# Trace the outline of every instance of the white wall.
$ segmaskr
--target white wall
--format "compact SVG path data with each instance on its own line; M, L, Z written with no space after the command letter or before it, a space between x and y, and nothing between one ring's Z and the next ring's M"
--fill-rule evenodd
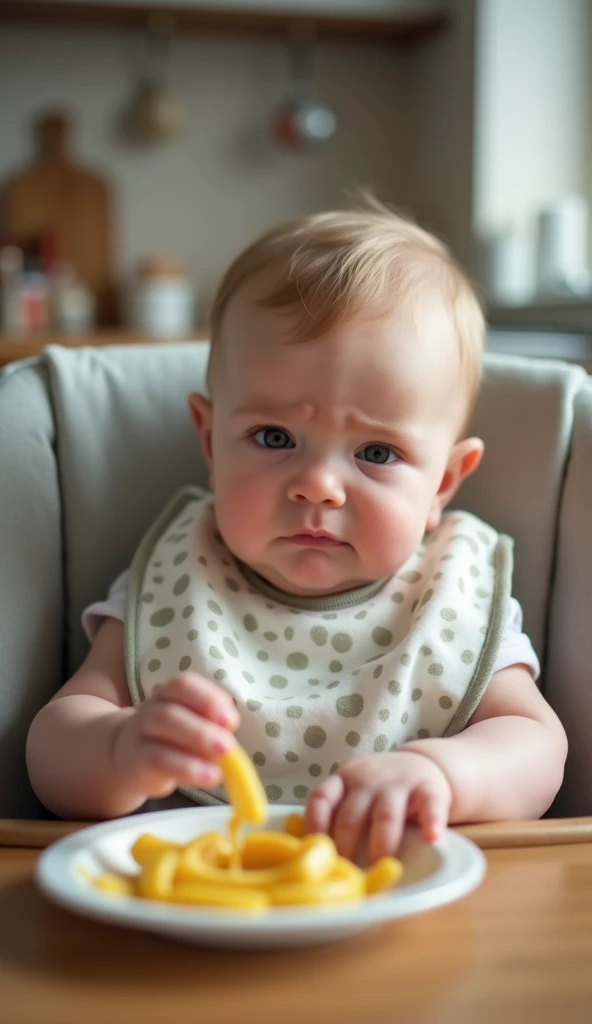
M450 28L401 54L403 78L400 102L405 131L401 140L404 173L403 194L421 222L436 232L444 239L464 265L472 269L474 259L472 234L473 188L474 0L449 0Z
M476 0L476 78L474 194L474 230L485 235L518 224L525 225L540 206L566 192L591 193L590 174L591 139L590 68L592 6L588 0Z
M322 43L316 65L322 94L339 112L339 131L332 145L317 155L290 154L276 150L265 135L269 115L288 88L285 48L278 41L261 37L187 34L175 41L175 85L186 107L188 123L183 139L150 151L135 151L117 139L116 120L137 76L144 47L141 34L105 29L0 26L0 181L34 157L32 123L42 109L64 106L72 111L77 124L76 157L110 176L115 191L118 211L117 266L122 273L148 254L168 254L181 258L191 271L204 310L219 277L237 250L277 219L344 202L344 188L357 182L374 186L381 197L402 203L402 169L406 147L401 145L401 63L392 44L368 43Z

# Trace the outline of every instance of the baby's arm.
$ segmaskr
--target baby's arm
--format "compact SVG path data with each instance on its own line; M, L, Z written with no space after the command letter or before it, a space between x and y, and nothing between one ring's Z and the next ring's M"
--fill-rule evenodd
M561 785L568 744L560 721L539 692L527 668L518 664L495 673L467 729L453 737L410 741L396 751L353 760L323 781L309 796L306 812L307 830L330 832L344 856L355 856L363 839L367 837L370 862L396 851L407 819L419 822L426 840L438 838L446 824L494 820L539 818L550 805Z
M493 676L466 730L451 738L422 740L408 743L403 749L415 751L433 760L446 775L452 790L450 821L459 822L538 818L548 809L561 785L567 753L567 739L561 722L541 694L527 669L518 665L500 671Z
M27 741L27 765L31 784L42 803L59 816L79 819L116 817L133 812L149 798L166 796L181 784L210 788L221 782L221 771L213 762L234 743L229 731L238 725L238 716L230 696L212 682L194 673L183 673L164 684L137 709L131 706L125 671L123 623L108 617L99 628L90 652L81 667L36 716L30 728Z

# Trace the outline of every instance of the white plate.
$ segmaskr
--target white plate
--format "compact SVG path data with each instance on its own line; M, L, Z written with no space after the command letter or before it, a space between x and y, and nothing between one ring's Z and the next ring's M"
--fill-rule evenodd
M257 917L230 910L182 906L102 893L85 880L85 874L97 875L109 871L130 873L138 869L129 852L134 840L145 831L177 842L187 842L197 835L214 829L225 833L231 811L228 807L197 807L135 815L85 828L50 845L40 857L36 871L37 884L50 899L77 913L114 924L157 933L184 942L215 947L252 949L306 946L344 939L378 924L432 909L462 897L479 885L486 871L485 859L479 848L466 838L449 830L434 845L424 842L416 828L407 828L399 856L405 868L402 882L392 891L370 897L360 903L319 907L275 908ZM283 805L270 808L267 828L281 831L286 814L303 808Z

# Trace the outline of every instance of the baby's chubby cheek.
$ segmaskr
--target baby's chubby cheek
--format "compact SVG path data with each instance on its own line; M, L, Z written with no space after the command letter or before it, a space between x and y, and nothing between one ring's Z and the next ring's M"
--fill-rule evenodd
M216 521L221 534L229 550L238 558L248 564L258 559L263 546L273 538L273 516L264 492L261 488L239 478L233 481L225 480L216 480L215 493Z
M394 509L387 506L386 508L375 508L372 515L368 517L365 525L360 524L356 532L358 537L357 550L360 557L370 578L376 579L396 573L407 561L418 547L424 534L425 522L418 510L410 508L399 509L397 514Z

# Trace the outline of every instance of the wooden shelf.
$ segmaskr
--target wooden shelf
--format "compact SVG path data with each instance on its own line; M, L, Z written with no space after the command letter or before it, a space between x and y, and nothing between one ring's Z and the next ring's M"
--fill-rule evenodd
M592 334L592 296L575 296L569 298L535 302L520 306L503 307L491 305L487 311L488 320L493 326L516 327L526 327L555 330L577 331Z
M280 33L300 24L310 26L317 35L326 37L353 36L366 39L417 40L441 31L449 24L449 19L445 14L397 15L385 17L319 15L315 16L276 12L201 9L176 6L175 2L152 0L133 5L124 3L103 4L99 1L81 4L60 0L45 2L41 0L0 0L0 20L72 24L87 24L108 26L145 27L150 14L163 11L174 17L177 29L229 32L239 31Z
M140 344L165 344L169 342L186 342L207 340L207 333L197 330L189 337L182 337L170 339L162 339L124 329L102 329L89 334L75 335L46 334L29 337L12 337L0 334L0 367L15 361L36 356L48 345L55 344L71 347Z

